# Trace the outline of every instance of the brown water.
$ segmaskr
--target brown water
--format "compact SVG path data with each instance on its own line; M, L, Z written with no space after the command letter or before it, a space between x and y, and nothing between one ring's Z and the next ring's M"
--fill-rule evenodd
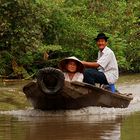
M4 100L2 100L0 100L0 109L1 107L0 116L0 140L139 140L140 124L140 74L135 75L129 75L121 76L116 86L120 92L133 93L134 99L130 104L128 108L124 109L106 108L96 107L92 107L84 108L79 110L61 111L48 111L44 112L39 110L34 110L27 102L26 98L22 92L22 88L25 83L23 82L14 83L6 84L8 83L1 84L0 91L0 98ZM12 101L8 97L8 101L6 100L8 95L11 95ZM4 101L6 105L3 108ZM6 91L7 95L4 95Z

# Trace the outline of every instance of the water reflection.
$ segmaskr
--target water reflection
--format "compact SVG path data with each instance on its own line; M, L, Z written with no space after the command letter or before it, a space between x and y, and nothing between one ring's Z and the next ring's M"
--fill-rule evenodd
M40 136L42 140L49 139L69 139L78 140L93 139L100 139L107 136L111 137L112 131L114 131L115 130L117 125L120 126L119 124L119 120L110 120L100 123L91 123L93 122L88 123L87 121L74 121L63 119L64 120L57 119L59 120L51 121L46 121L43 123L35 123L34 126L30 127L32 131L31 132L28 136L27 139L34 139L36 140L40 138ZM118 130L117 136L118 138L120 137L120 133ZM38 133L39 132L41 133Z
M136 112L128 116L114 116L108 115L100 116L102 115L73 116L65 117L67 116L61 117L63 116L55 117L46 117L20 116L16 116L16 117L9 115L0 115L0 140L16 140L14 139L21 140L40 140L38 139L45 140L98 140L130 140L134 139L135 140L139 140L140 120L140 113Z
M126 116L123 120L121 126L121 140L138 140L140 139L139 137L140 123L140 112L136 112L130 115L131 116Z
M41 139L42 140L63 140L61 139L70 140L94 140L92 139L99 140L104 139L104 140L109 138L115 140L113 139L119 140L120 138L120 124L123 118L119 117L115 118L113 116L112 120L110 116L108 119L108 116L101 118L102 117L98 115L96 116L90 116L60 117L29 117L25 117L21 116L16 118L11 116L1 116L0 118L0 122L3 121L3 124L0 124L0 136L3 136L3 138L10 139L16 139L21 140L19 139L28 140L33 140L31 139L37 140ZM3 128L4 126L5 130L7 125L7 129L6 132ZM6 135L6 133L10 134L12 135Z

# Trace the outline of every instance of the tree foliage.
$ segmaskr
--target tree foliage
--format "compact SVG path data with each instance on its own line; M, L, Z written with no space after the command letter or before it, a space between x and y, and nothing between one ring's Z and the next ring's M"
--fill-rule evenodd
M140 72L140 49L139 45L140 35L140 10L139 12L140 2L137 0L120 0L116 1L112 0L79 0L45 0L1 0L0 3L0 63L0 75L10 75L13 71L12 61L16 61L17 65L16 66L20 68L24 68L29 74L33 73L37 70L42 67L49 66L56 66L60 59L66 56L73 55L77 56L78 58L91 61L96 59L97 55L97 48L94 39L99 32L105 32L109 37L109 45L111 49L115 52L119 64L119 68L124 71L129 71ZM44 59L44 53L48 53L52 51L57 52L55 59L55 61L48 59ZM20 75L23 75L22 71Z

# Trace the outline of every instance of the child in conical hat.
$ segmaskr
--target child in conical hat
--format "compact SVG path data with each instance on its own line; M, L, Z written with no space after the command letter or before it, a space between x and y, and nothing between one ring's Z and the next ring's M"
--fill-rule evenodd
M83 82L83 74L84 66L79 59L73 56L72 57L68 57L60 61L59 66L60 69L64 72L65 80L66 81L70 81L68 82L75 81Z

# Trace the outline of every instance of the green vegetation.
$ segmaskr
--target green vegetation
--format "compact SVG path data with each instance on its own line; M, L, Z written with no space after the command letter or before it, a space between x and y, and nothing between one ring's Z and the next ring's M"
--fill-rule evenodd
M1 77L10 77L27 78L34 74L40 68L48 66L52 66L56 67L59 60L66 56L74 55L83 60L92 60L96 59L97 55L97 48L94 39L99 32L104 32L110 37L109 41L109 45L111 49L115 51L119 65L120 70L126 72L126 71L139 72L140 70L140 23L140 1L136 0L120 0L116 1L112 0L101 0L103 1L97 0L49 0L1 0L0 3L0 73ZM48 54L50 55L48 59Z

